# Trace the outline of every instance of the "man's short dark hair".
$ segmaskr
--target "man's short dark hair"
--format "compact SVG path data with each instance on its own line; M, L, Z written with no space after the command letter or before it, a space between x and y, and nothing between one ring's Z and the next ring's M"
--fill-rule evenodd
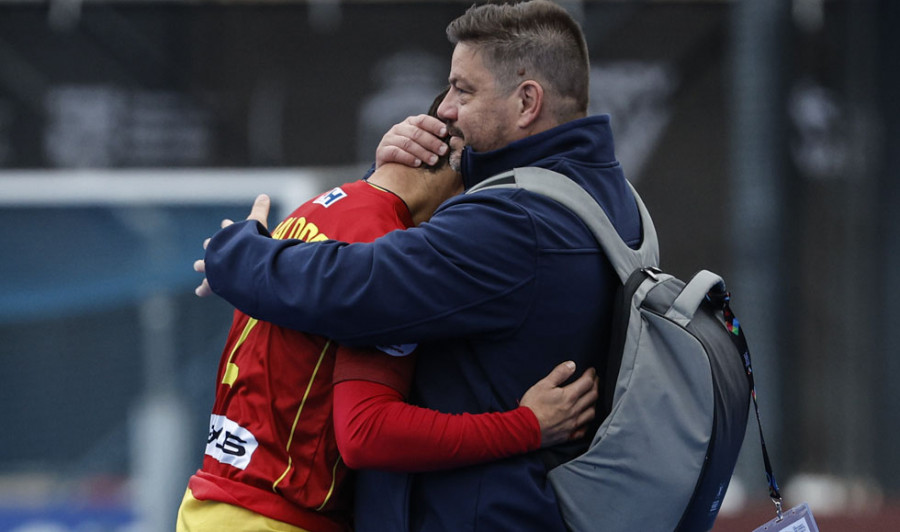
M554 96L550 111L562 121L587 114L589 94L589 60L587 46L581 27L564 8L548 0L532 0L528 2L475 5L449 24L446 31L451 44L465 43L480 49L485 65L494 75L503 89L510 91L527 79L534 79Z

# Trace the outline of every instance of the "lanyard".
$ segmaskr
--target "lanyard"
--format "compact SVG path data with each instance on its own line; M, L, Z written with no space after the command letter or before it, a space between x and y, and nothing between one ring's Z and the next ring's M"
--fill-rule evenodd
M744 335L738 319L730 309L729 302L731 297L729 292L711 293L710 296L716 295L716 303L720 302L727 330L741 357L750 388L758 426L763 459L768 483L769 495L775 506L778 521L782 520L782 497L776 481L763 434L757 397L748 344Z

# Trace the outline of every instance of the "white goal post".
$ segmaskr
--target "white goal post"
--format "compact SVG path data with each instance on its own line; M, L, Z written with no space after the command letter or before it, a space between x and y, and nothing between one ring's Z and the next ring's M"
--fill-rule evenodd
M366 170L366 166L348 165L331 167L219 169L211 168L131 169L84 169L0 170L0 207L55 207L156 205L165 206L244 204L248 210L257 194L267 193L279 210L272 215L283 214L330 187L362 177Z

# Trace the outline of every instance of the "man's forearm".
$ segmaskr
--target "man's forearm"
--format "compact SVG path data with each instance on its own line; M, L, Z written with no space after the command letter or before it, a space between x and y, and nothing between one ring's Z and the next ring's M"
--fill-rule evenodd
M534 266L533 245L509 246L510 239L532 237L507 231L498 238L499 243L476 255L469 252L468 243L454 233L485 235L483 225L467 228L465 215L450 220L442 226L432 223L429 231L418 229L396 231L368 244L348 244L332 241L310 243L272 239L256 223L240 222L222 230L210 240L205 259L207 277L212 290L247 315L285 327L325 336L349 345L416 343L462 335L507 331L519 326L523 314L519 311L532 303Z
M292 250L304 246L303 241L271 239L263 226L251 221L232 224L215 234L210 241L205 254L206 274L212 291L243 312L255 318L293 329L325 335L330 310L315 302L324 298L318 288L328 281L315 260L302 260L308 256L327 255L331 252L315 246L300 253ZM326 248L337 247L345 244L328 241Z

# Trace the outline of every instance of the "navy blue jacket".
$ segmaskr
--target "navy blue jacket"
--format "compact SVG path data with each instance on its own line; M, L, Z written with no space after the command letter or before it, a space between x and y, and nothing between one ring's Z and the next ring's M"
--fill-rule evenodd
M521 189L500 189L458 196L444 203L428 223L409 230L392 232L370 244L316 243L270 239L260 225L245 222L232 225L213 236L206 253L206 274L213 290L243 312L260 319L353 344L420 343L413 402L448 413L504 411L514 408L525 391L563 360L574 360L580 369L604 367L612 299L617 280L588 228L572 213L552 200ZM369 471L359 477L357 530L565 530L542 460L534 453L484 465L443 472L410 475ZM602 206L625 241L634 246L640 242L640 224L636 206L615 156L608 116L603 115L573 121L491 152L463 152L463 176L467 187L512 167L539 166L563 173L586 188Z

